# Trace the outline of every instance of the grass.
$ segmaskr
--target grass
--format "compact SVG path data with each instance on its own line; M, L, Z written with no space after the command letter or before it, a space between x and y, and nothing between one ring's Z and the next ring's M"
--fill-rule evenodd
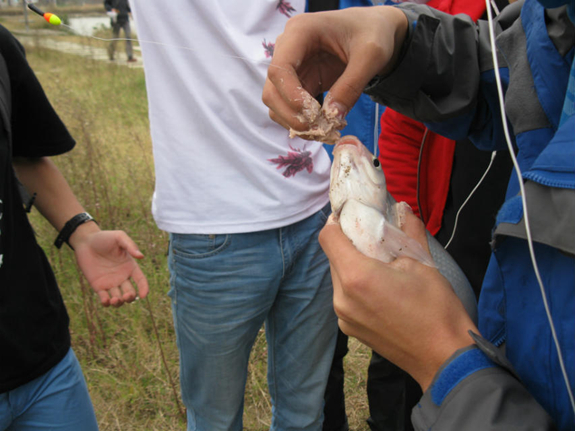
M144 72L140 69L133 69L50 51L31 46L27 48L28 58L49 98L77 141L77 146L71 153L57 157L55 161L88 211L96 217L104 229L123 229L136 241L146 257L141 265L152 287L149 298L118 309L105 309L99 306L97 299L77 269L72 252L65 247L60 252L52 245L56 232L34 210L31 215L40 243L46 251L53 266L70 315L73 346L85 373L101 430L185 430L178 381L178 354L167 293L169 281L166 265L167 235L157 229L150 213L154 179L152 152L149 131ZM253 431L266 430L270 423L270 405L266 382L266 340L261 331L253 350L249 369L244 420L245 429ZM350 352L345 360L347 409L351 428L358 431L368 430L365 420L368 416L365 389L369 351L355 340L350 340ZM5 26L8 17L2 17Z

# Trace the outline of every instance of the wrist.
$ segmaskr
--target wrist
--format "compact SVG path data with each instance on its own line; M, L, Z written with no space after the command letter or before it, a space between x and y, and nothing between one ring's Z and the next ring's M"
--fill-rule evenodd
M377 75L380 76L384 76L391 72L395 67L404 49L404 45L408 32L408 20L405 14L400 9L393 6L384 6L386 9L386 16L389 26L394 29L392 37L393 37L393 51L391 57L383 68Z
M424 393L431 385L443 368L457 352L466 349L475 344L474 341L468 333L462 333L442 341L438 338L434 343L435 347L433 352L429 352L424 364L418 368L419 372L415 373L413 377L420 385Z
M58 235L54 243L57 248L61 248L62 244L65 242L74 250L74 244L78 243L86 234L93 233L100 230L97 223L91 215L85 212L76 215L68 220Z
M70 237L68 243L71 248L75 250L90 236L96 233L101 232L101 230L98 224L94 219L90 221L85 223L78 227L74 233Z

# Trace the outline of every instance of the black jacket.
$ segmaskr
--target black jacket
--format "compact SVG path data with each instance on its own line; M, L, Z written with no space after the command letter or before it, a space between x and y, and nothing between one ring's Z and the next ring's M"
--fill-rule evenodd
M108 12L115 8L118 12L117 19L121 21L124 20L128 20L129 16L128 15L131 11L128 0L104 0L104 7Z

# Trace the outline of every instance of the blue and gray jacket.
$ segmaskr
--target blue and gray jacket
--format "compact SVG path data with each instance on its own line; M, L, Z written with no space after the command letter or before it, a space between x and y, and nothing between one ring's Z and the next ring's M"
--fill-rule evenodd
M459 352L445 364L413 413L412 418L417 429L466 430L522 430L575 429L574 413L567 392L567 384L575 389L575 115L561 119L574 53L575 27L568 16L566 7L545 10L536 0L524 0L506 7L496 21L499 70L505 87L505 110L524 184L535 257L543 281L544 291L555 327L568 377L568 384L563 377L540 287L531 261L517 176L513 174L508 187L506 201L499 212L493 235L493 252L479 301L479 329L484 338L476 337L476 347ZM375 100L424 123L432 130L457 141L468 136L479 148L491 151L506 148L486 22L475 24L464 15L451 16L421 5L400 5L411 24L400 62L390 75L374 79L366 90Z

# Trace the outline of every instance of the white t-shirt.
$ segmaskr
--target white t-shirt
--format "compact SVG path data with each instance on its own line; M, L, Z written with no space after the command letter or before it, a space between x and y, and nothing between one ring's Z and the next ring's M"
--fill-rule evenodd
M268 109L260 99L276 37L283 31L288 17L304 11L305 0L257 0L245 2L226 0L132 0L132 7L144 60L155 165L156 185L152 206L153 215L160 229L174 233L234 233L258 231L285 226L299 221L316 212L328 202L330 160L321 143L288 138L288 132L269 118Z

